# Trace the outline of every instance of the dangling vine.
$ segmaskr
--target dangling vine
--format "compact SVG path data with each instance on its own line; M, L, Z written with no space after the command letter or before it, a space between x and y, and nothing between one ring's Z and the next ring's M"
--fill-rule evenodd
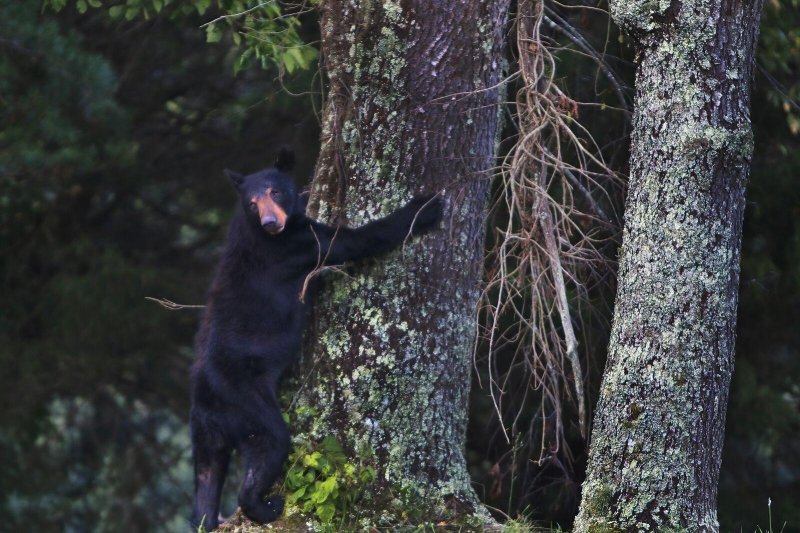
M539 0L519 0L516 27L516 45L519 85L515 100L517 136L500 169L499 192L492 208L490 248L479 326L479 348L488 350L488 388L508 443L524 432L529 441L538 436L538 464L570 452L562 446L565 435L564 399L569 399L577 412L578 429L585 440L588 430L588 401L580 351L581 323L579 307L588 300L588 289L604 279L613 269L603 247L616 234L617 220L614 204L623 182L603 159L602 151L578 120L579 104L566 95L554 80L556 64L541 32L543 22L555 24L544 16L544 4ZM535 398L539 403L527 428L521 428L523 408ZM512 383L523 383L524 390L511 391ZM527 378L520 380L521 371Z

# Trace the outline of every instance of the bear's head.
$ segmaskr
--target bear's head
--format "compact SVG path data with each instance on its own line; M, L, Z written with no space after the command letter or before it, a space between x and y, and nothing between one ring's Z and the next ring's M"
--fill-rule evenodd
M224 172L237 188L245 215L249 221L271 235L277 235L284 230L290 217L298 211L298 197L293 178L288 174L294 166L294 155L291 150L282 147L273 166L252 174L246 175L227 169Z

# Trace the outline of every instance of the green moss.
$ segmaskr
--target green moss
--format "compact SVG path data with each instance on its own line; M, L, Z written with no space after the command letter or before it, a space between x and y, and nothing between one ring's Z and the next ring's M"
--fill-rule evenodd
M623 0L611 0L609 4L612 15L617 23L628 32L634 34L654 31L660 27L660 20L665 14L670 6L670 0L641 0L637 1Z
M593 523L587 528L587 533L625 533L625 530L621 529L605 523Z
M603 516L609 511L611 498L613 494L613 488L606 485L599 485L590 490L587 486L587 493L584 498L584 503L587 512L590 516L595 517Z

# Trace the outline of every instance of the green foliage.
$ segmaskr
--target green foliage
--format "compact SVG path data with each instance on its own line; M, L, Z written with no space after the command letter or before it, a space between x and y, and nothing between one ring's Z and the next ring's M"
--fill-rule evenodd
M287 514L299 511L306 514L313 513L322 524L329 525L346 520L349 510L360 500L371 483L375 481L377 471L362 458L355 460L349 459L339 443L333 436L328 436L317 444L308 442L297 448L290 456L285 479L286 501L289 508Z
M174 18L186 17L196 14L214 17L204 24L207 43L221 43L227 34L239 53L234 67L236 72L258 65L265 69L275 65L283 72L291 73L309 68L318 56L317 49L304 41L301 35L301 13L286 12L276 0L267 1L255 0L192 0L188 1L166 0L74 0L75 7L80 14L86 13L89 8L106 8L109 17L114 21L131 20L140 17L147 19L164 13L167 17ZM44 0L44 5L58 11L70 4L70 0Z
M255 64L267 69L271 63L291 74L298 69L308 69L319 54L314 47L304 42L300 36L301 21L299 17L285 14L277 2L258 3L256 8L250 5L253 2L239 1L232 2L232 6L226 9L226 14L222 20L216 19L206 26L207 42L212 43L221 41L227 27L232 33L232 40L242 50L236 63L236 70L240 71Z
M185 379L174 363L186 357L164 326L186 333L193 316L161 318L153 314L142 293L161 292L176 281L176 273L149 265L140 240L131 238L124 247L113 243L128 224L154 232L145 208L133 200L132 190L140 143L131 133L131 113L117 100L118 80L112 62L86 50L80 32L61 29L57 20L40 15L40 1L0 2L0 191L0 365L8 369L0 378L0 455L8 466L0 474L0 507L9 530L113 530L117 519L139 527L152 508L148 499L175 502L173 483L190 475L185 449L189 443L176 407L183 402L153 401L147 392ZM147 486L124 480L132 470L148 478ZM181 522L161 515L168 528ZM173 351L175 358L163 358L163 350ZM160 457L149 452L158 446Z
M789 129L793 135L800 135L800 77L798 73L800 69L800 0L767 0L762 19L762 25L758 53L758 60L765 70L763 74L768 80L768 88L767 96L770 103L783 111Z

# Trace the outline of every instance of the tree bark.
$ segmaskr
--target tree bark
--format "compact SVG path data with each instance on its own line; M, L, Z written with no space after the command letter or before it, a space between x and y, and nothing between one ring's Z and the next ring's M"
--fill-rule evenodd
M639 62L636 78L637 95L632 138L631 172L620 261L619 284L608 359L594 423L587 476L575 531L717 531L716 499L727 399L732 370L744 196L752 146L749 112L750 81L762 3L737 0L689 0L677 1L611 0L612 17L636 39Z
M353 453L366 449L375 454L383 487L394 494L415 494L440 507L445 503L471 514L478 506L466 467L464 449L472 349L484 239L484 214L488 193L488 170L493 166L499 123L501 64L508 0L460 0L456 2L329 0L322 4L322 50L330 87L323 118L322 149L316 170L309 210L321 220L359 225L401 206L413 193L445 191L445 215L440 229L386 257L348 268L348 275L333 275L316 303L307 354L314 369L302 391L301 402L314 407L316 414L310 433L313 439L333 434Z

